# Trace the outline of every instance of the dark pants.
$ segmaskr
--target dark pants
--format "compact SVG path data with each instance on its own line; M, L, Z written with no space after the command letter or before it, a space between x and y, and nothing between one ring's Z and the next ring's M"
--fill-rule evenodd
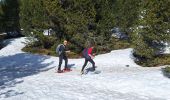
M95 71L95 63L91 58L87 59L89 58L85 58L85 62L83 66L81 71L84 71L84 69L88 62L92 63L93 68Z
M58 70L61 70L61 66L64 58L65 62L65 68L67 68L68 59L66 55L60 55L59 58L59 63Z

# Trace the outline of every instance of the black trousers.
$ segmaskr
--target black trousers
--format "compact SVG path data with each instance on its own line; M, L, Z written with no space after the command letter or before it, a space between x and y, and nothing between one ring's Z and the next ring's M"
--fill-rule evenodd
M61 66L64 58L65 61L65 68L67 68L68 60L67 56L65 55L60 55L59 58L59 63L58 70L61 70Z
M88 62L92 63L93 68L95 71L95 63L91 58L87 59L89 58L85 58L85 62L83 66L81 71L84 71L84 69L86 66Z

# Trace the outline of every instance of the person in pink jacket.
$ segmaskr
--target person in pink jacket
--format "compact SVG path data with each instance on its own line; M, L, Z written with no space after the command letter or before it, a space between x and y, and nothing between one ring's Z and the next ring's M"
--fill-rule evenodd
M84 73L84 69L86 66L88 62L92 63L92 67L93 65L92 70L93 71L95 71L95 62L93 61L94 57L92 54L92 53L94 46L90 46L89 48L85 48L83 51L83 56L85 59L85 61L81 71L81 75L82 74Z

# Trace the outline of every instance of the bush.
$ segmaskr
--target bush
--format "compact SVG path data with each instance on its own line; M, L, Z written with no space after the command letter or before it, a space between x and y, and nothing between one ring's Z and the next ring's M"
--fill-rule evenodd
M49 51L45 49L36 47L27 47L23 48L23 51L35 54L43 54L48 55L49 53Z
M170 73L170 66L168 66L165 68L165 72Z
M2 41L0 39L0 49L4 48L3 47Z
M169 78L170 78L170 66L168 66L162 69L163 75Z
M0 49L4 48L3 47L3 41L6 37L6 34L1 34L0 32Z
M22 49L23 51L35 54L49 55L52 56L58 56L58 54L56 52L56 47L63 42L57 41L55 41L57 40L53 38L55 37L40 36L42 37L38 37L39 39L41 38L42 40L32 39L32 38L28 41L29 43ZM68 47L70 51L71 49L71 52L67 54L69 58L80 58L81 54L80 56L80 52L81 52L79 48L72 44L69 44Z
M146 67L152 67L156 66L154 67L165 65L170 65L170 55L160 55L156 56L154 58L150 59L144 58L144 57L137 60L135 62L140 65ZM138 58L140 57L135 57Z
M28 52L36 54L41 54L54 56L58 56L58 54L56 54L56 50L55 52L57 46L63 42L60 41L56 41L58 40L53 37L47 36L40 35L42 34L37 33L36 38L38 39L32 39L29 43L23 50L26 52ZM111 39L111 40L104 43L103 44L105 45L97 44L96 43L97 47L96 45L93 51L96 54L101 54L110 52L112 50L122 49L130 47L130 43L126 40L121 40L114 38ZM83 50L84 49L80 49L82 48L72 43L69 43L68 45L68 49L72 52L68 53L68 57L71 58L80 58Z
M55 43L56 39L55 37L51 36L44 36L42 32L35 32L34 34L36 39L38 40L34 42L34 47L41 47L47 49L51 48Z
M41 33L37 32L35 32L34 37L36 38L28 38L27 44L28 43L24 49L23 47L23 51L36 54L40 54L47 55L56 56L55 50L56 46L56 44L60 43L57 41L56 41L55 37L49 36L45 36Z
M80 52L80 54L78 54L74 52L70 52L69 54L68 52L68 58L81 58L82 57Z
M79 54L79 52L80 54L82 50L81 47L79 47L72 43L69 43L68 45L68 49L75 53Z
M112 38L111 40L112 44L111 42L111 48L112 50L123 49L132 47L129 41L127 40L122 40L114 38Z
M113 50L123 49L132 47L129 41L127 40L122 40L112 37L108 42L107 40L104 44L103 42L103 45L99 44L95 44L98 46L95 46L94 52L97 54L100 54L107 53Z

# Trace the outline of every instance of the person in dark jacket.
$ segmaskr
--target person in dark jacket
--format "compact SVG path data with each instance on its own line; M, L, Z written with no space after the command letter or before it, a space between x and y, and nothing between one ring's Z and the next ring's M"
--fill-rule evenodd
M94 46L90 46L89 48L85 48L83 51L83 56L85 59L85 61L81 71L81 74L84 74L84 69L86 66L88 62L92 63L92 67L93 65L92 70L95 71L95 62L93 61L94 57L92 54L92 49L93 51Z
M56 72L60 73L68 71L71 71L70 67L69 69L67 65L68 64L68 60L66 52L67 53L71 51L67 51L67 42L68 41L64 40L63 44L60 44L59 51L59 60L58 71ZM64 58L65 62L65 67L62 71L61 69L61 66Z

